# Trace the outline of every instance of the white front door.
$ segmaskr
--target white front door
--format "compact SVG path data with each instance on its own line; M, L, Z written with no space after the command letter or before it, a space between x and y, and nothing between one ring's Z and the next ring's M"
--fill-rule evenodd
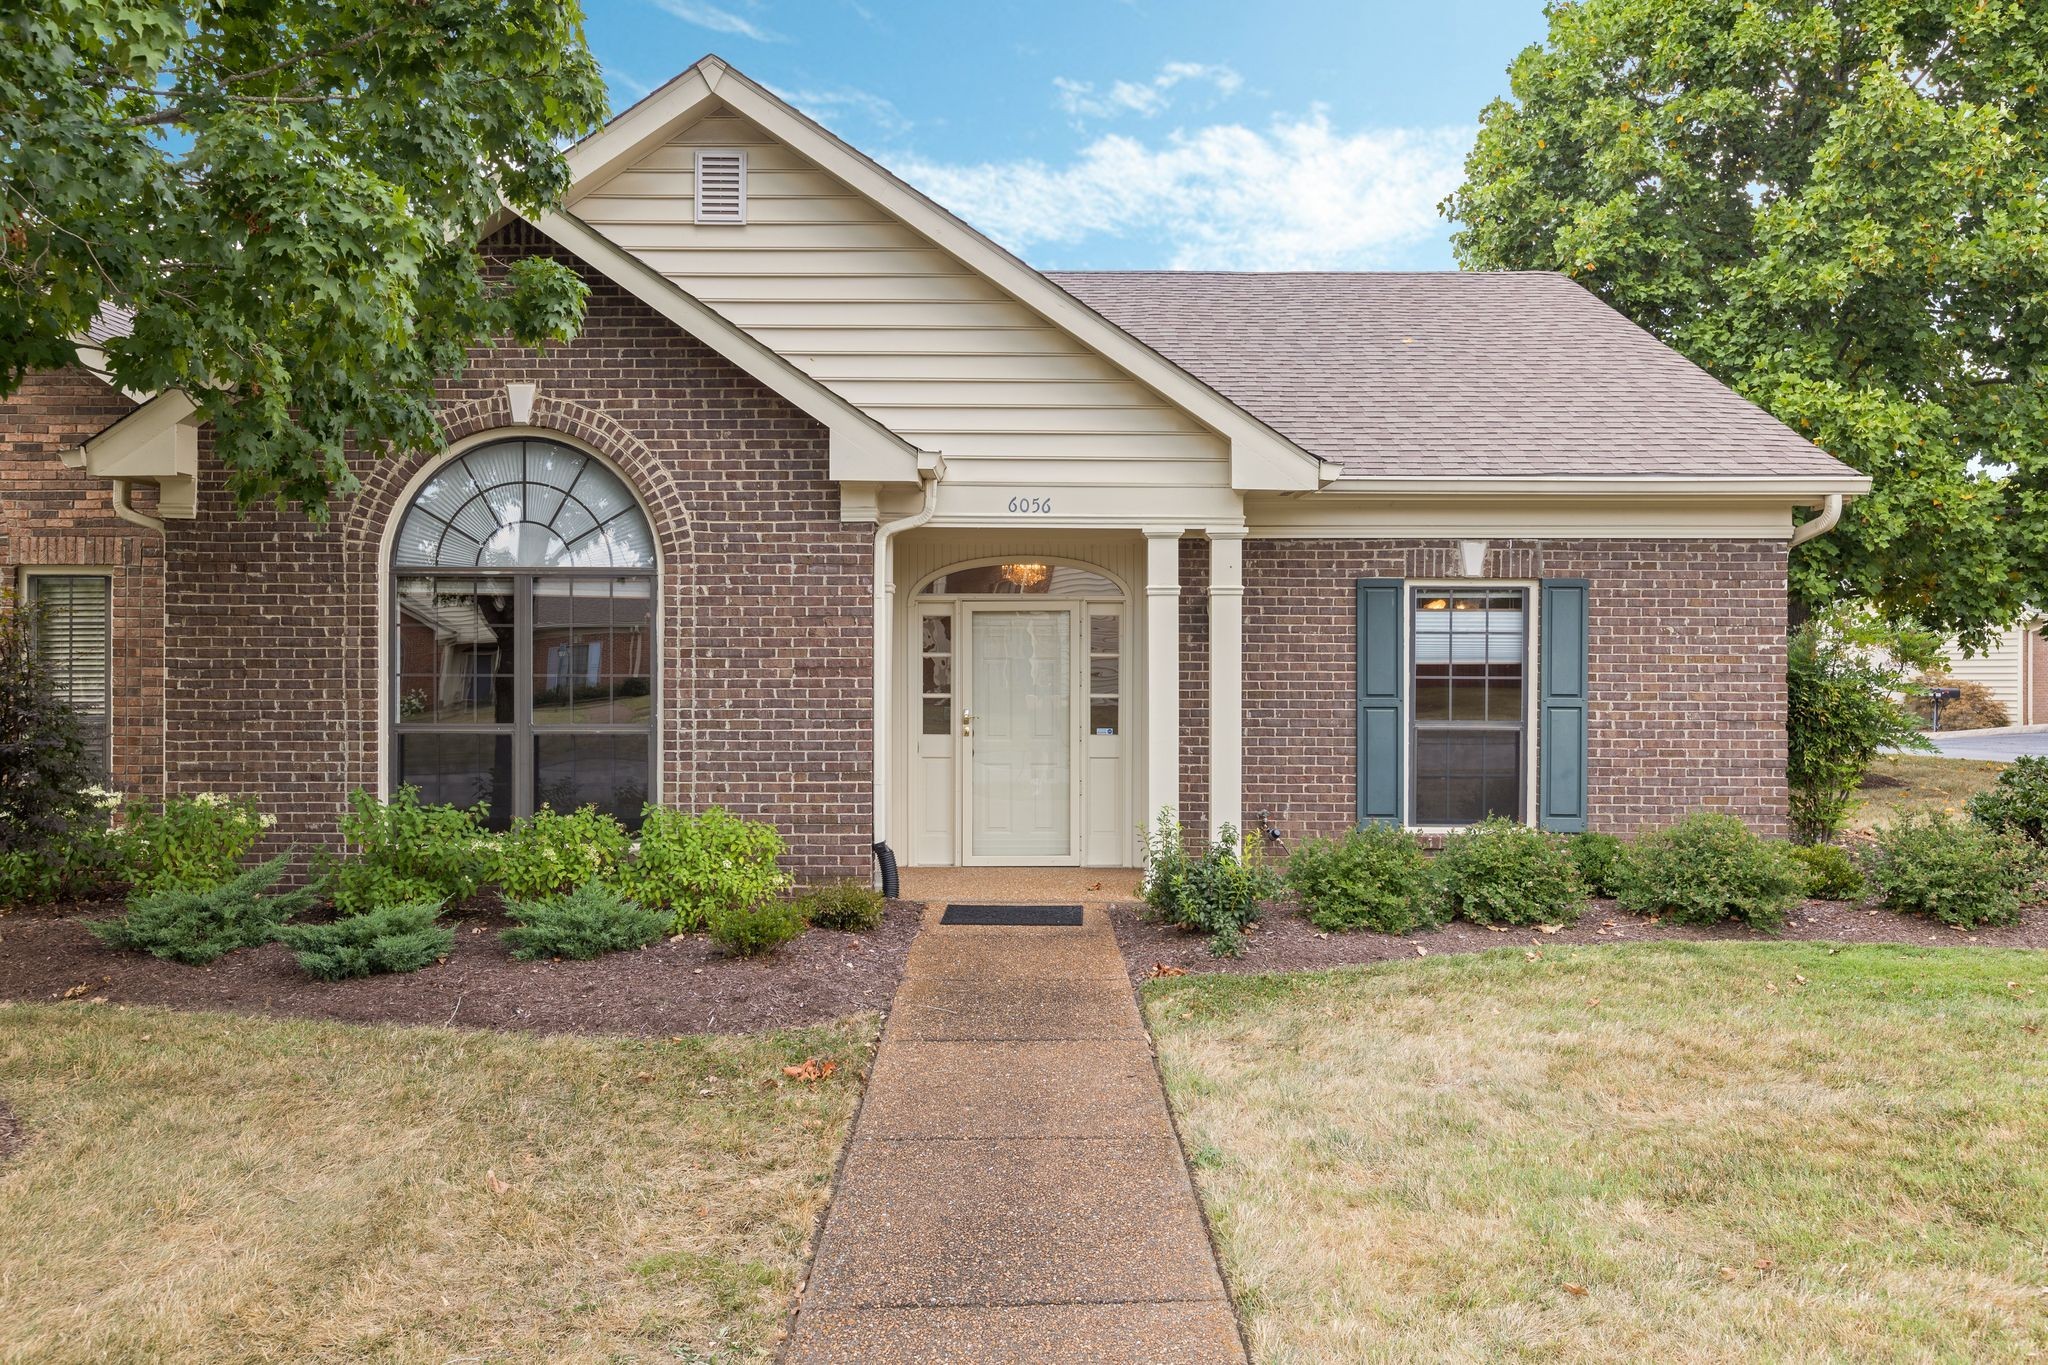
M1076 605L1015 608L971 605L966 608L968 650L961 694L964 764L962 828L966 831L964 863L1058 864L1079 862L1075 794L1077 727L1074 706Z

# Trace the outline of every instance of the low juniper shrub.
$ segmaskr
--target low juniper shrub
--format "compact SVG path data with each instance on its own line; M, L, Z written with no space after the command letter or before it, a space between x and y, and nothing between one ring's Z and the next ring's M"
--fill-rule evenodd
M786 847L774 828L764 823L746 820L716 806L694 814L650 804L644 810L637 855L622 865L612 880L622 892L642 904L671 911L674 931L685 932L705 927L714 914L757 908L786 892L792 880L777 864Z
M1947 924L1966 929L2015 923L2040 869L2041 851L2016 829L1998 829L1971 821L1956 821L1942 814L1907 815L1879 832L1866 862L1867 877L1883 904L1895 910L1932 916Z
M807 927L802 911L792 902L772 900L750 905L724 905L713 909L706 918L710 937L731 956L752 956L766 953L800 936Z
M1966 805L1970 819L1993 829L2015 831L2036 844L2048 843L2048 756L2023 756L2010 764L2000 773L1993 788L1972 796Z
M1445 919L1455 916L1483 925L1569 924L1576 920L1583 909L1587 893L1565 838L1494 816L1469 829L1449 836L1433 861L1431 870L1436 913Z
M1616 898L1622 907L1635 913L1659 915L1679 923L1701 925L1737 920L1757 929L1774 930L1782 926L1789 911L1807 896L1808 872L1787 846L1760 838L1733 815L1703 812L1694 814L1669 827L1637 836L1616 868Z
M571 890L592 881L611 878L627 855L631 839L623 825L614 817L588 805L570 813L559 813L544 805L531 816L517 821L497 842L492 876L507 898L526 900Z
M1851 900L1860 898L1864 892L1865 880L1855 862L1843 848L1832 844L1792 845L1789 850L1792 857L1804 868L1806 875L1805 895L1811 898L1830 900Z
M501 935L515 959L528 960L555 958L587 960L612 952L636 949L662 938L670 922L669 912L642 907L597 880L588 880L571 891L528 900L507 899L504 910L516 925Z
M885 901L880 892L863 883L848 880L811 888L795 900L797 909L811 926L846 931L865 931L877 927L884 917Z
M486 806L465 808L421 802L416 788L405 786L384 803L359 788L349 796L350 809L340 822L347 853L328 867L325 882L337 908L347 914L362 914L380 907L431 901L438 903L467 899L492 875L496 841L485 830Z
M1376 824L1353 829L1340 840L1309 838L1298 844L1287 862L1286 881L1300 899L1310 923L1327 932L1366 930L1397 934L1441 924L1438 905L1429 892L1429 863L1421 843L1410 830Z
M1603 897L1613 897L1614 870L1626 847L1622 840L1609 833L1587 832L1569 836L1568 847L1587 894Z
M132 898L123 917L86 924L87 929L110 947L143 952L172 961L193 965L209 964L232 950L262 945L275 939L287 919L307 907L315 896L311 887L273 895L265 894L285 875L290 855L280 855L237 874L225 883L200 889L172 888Z
M1242 953L1244 931L1258 919L1264 902L1279 894L1283 881L1277 869L1266 862L1259 850L1242 850L1236 828L1225 824L1214 841L1197 857L1187 856L1182 830L1169 811L1162 811L1148 842L1145 898L1166 923L1208 936L1208 952L1217 957L1233 957Z
M442 903L434 899L380 907L358 914L346 915L328 924L282 925L276 937L293 951L300 967L316 979L334 981L387 973L408 973L429 965L449 953L455 939L451 930L437 922Z
M172 797L156 808L138 802L126 808L117 841L131 888L144 894L177 889L199 891L221 886L238 876L242 859L275 822L275 817L261 813L254 799L204 792L195 795Z

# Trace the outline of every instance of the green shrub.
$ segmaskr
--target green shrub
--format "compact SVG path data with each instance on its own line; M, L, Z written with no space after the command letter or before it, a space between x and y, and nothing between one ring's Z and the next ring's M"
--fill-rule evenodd
M565 815L543 806L531 816L517 821L497 842L493 876L507 898L527 900L575 889L594 879L609 879L626 857L631 839L619 820L590 805Z
M1883 903L1892 909L1930 915L1948 924L1963 928L2015 923L2037 873L2042 853L2016 829L2000 829L1937 814L1907 816L1879 832L1867 861L1867 876Z
M401 787L386 804L359 789L353 792L340 828L348 852L330 867L325 882L337 908L347 914L365 913L376 908L426 901L440 903L469 897L491 874L496 844L482 826L487 809L482 805L469 808L420 803L417 788Z
M754 909L775 898L790 886L792 879L776 865L786 846L770 825L743 819L715 806L695 815L650 804L645 807L637 857L622 865L614 880L624 893L643 904L670 910L678 933L704 927L717 912Z
M1568 924L1576 920L1585 905L1585 888L1565 839L1497 816L1447 838L1431 869L1436 912L1443 920L1456 916L1484 925Z
M35 645L36 610L0 588L0 905L57 900L98 890L118 873L113 844L107 833L108 813L120 800L94 787L94 767L77 714L59 692L45 656Z
M1967 804L1968 815L1974 820L1990 828L2015 831L2036 844L2048 843L2048 756L2023 756L2007 766L1999 775L1994 787L1971 797Z
M1889 748L1931 749L1915 717L1893 697L1909 687L1902 667L1890 660L1913 651L1916 642L1843 612L1804 625L1792 638L1787 659L1788 710L1787 716L1789 809L1795 836L1800 843L1823 843L1839 832L1865 774L1878 755Z
M1807 872L1786 846L1761 839L1734 816L1699 812L1665 829L1637 836L1616 869L1616 898L1624 908L1637 913L1661 915L1681 923L1705 925L1736 918L1756 929L1776 929L1783 924L1786 914L1806 896Z
M813 888L805 892L795 903L799 911L810 924L816 927L850 931L870 930L881 924L887 904L880 892L865 884L849 880Z
M253 798L234 798L210 791L187 797L172 797L154 810L144 802L129 806L117 839L131 886L144 894L176 889L203 890L224 884L237 876L242 859L276 820L260 812Z
M293 951L300 967L316 979L333 981L386 973L406 973L425 967L445 955L453 946L454 933L437 922L442 904L434 899L376 908L363 913L346 915L328 924L281 926L276 937Z
M770 900L749 905L724 904L709 910L707 921L711 939L733 956L750 956L765 953L801 935L806 929L805 917L793 902Z
M1848 900L1860 898L1864 890L1864 878L1853 860L1844 849L1832 844L1792 845L1788 851L1806 872L1805 894L1809 897L1830 900Z
M222 884L201 889L173 888L132 898L125 914L117 919L87 923L86 928L109 947L144 952L172 961L196 965L211 963L227 952L272 942L285 920L311 903L315 892L308 887L278 895L264 894L284 876L289 855L280 855L239 874Z
M671 919L666 911L642 907L594 879L568 892L530 900L506 900L505 911L517 924L502 935L513 957L524 960L549 958L590 959L607 953L638 948L662 937Z
M1613 897L1614 870L1625 849L1624 841L1613 835L1594 831L1568 836L1568 847L1582 883L1589 894L1604 897Z
M1419 841L1410 830L1376 824L1350 830L1342 840L1311 838L1300 843L1288 860L1285 880L1301 900L1310 922L1320 929L1336 933L1364 929L1397 934L1440 924L1434 898L1429 895L1428 859Z
M1278 894L1282 878L1257 851L1241 851L1236 828L1225 824L1217 840L1198 857L1188 858L1180 827L1169 811L1162 811L1148 844L1145 898L1168 924L1209 936L1208 951L1221 958L1242 953L1244 930L1258 919L1263 902Z

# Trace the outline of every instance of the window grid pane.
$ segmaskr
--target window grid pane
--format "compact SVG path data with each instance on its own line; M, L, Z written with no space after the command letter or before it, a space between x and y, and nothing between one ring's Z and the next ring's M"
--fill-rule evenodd
M419 491L401 523L395 560L400 568L653 568L655 560L651 531L626 485L595 459L549 441L519 440L496 443L464 454L437 471Z
M1528 642L1526 594L1518 590L1417 590L1413 594L1413 820L1424 825L1469 825L1493 815L1522 819L1525 729L1525 673Z
M952 621L950 613L927 613L920 616L921 721L920 733L927 736L949 735L952 727Z
M1088 624L1089 672L1089 733L1099 736L1115 736L1120 728L1121 664L1121 615L1115 612L1095 612L1090 615Z

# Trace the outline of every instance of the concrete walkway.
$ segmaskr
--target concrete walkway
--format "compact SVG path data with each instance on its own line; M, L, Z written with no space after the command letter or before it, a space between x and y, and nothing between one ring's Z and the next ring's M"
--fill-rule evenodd
M797 1362L1244 1362L1240 1339L1112 930L1101 906L1088 907L1083 928L942 928L931 905L887 1024L785 1358Z

